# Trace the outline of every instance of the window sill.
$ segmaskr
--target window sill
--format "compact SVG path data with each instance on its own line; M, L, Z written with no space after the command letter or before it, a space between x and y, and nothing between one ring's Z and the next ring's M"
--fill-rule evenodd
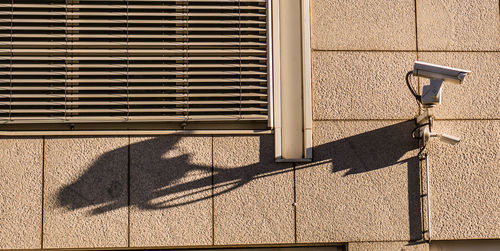
M305 158L293 159L289 159L277 158L274 160L278 163L299 163L299 162L301 163L312 162L312 159L310 158Z
M0 136L131 136L154 135L263 135L272 134L275 132L272 130L120 130L108 131L104 130L86 131L80 131L74 130L76 131L0 131Z

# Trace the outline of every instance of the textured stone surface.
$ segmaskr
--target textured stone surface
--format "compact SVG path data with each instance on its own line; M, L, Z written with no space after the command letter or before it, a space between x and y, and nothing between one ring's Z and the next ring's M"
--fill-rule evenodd
M496 251L500 250L500 240L461 240L453 241L447 240L449 241L433 241L430 247L430 251L478 251L476 250L485 251Z
M386 52L314 52L312 59L313 105L313 118L317 120L338 119L406 119L413 118L416 114L418 109L415 101L406 86L404 80L405 75L413 66L413 62L416 58L416 53Z
M42 158L43 144L41 138L0 138L0 249L35 249L40 248L41 242L42 189Z
M131 138L131 202L131 225L130 234L132 247L150 246L212 245L212 181L211 176L212 162L212 139L208 137L161 136L156 138Z
M297 167L296 178L297 208L297 237L299 242L325 242L382 241L420 239L421 235L420 201L419 197L420 185L418 171L418 161L416 157L417 141L410 137L410 133L414 126L414 122L366 121L327 121L314 123L314 136L313 163Z
M215 244L220 245L227 244L294 243L293 190L293 173L291 169L291 164L275 163L274 158L274 138L271 134L264 136L234 137L214 137L214 173L215 195L214 207L215 213Z
M348 250L351 251L428 251L430 246L426 243L422 243L416 244L418 243L398 242L352 242L348 244Z
M454 50L461 51L500 50L500 28L499 4L498 0L417 0L418 45L420 50Z
M456 145L449 145L434 139L429 144L431 195L431 213L432 235L434 239L489 239L500 238L500 148L500 121L435 121L433 131L460 137L462 141Z
M436 118L447 119L479 119L500 118L500 97L499 93L500 75L500 52L478 52L468 53L464 52L444 53L430 52L428 53L419 53L419 59L423 61L465 69L473 71L470 75L466 77L461 85L445 83L443 87L442 100L442 104L435 107L435 114ZM429 79L420 79L420 84L429 84Z
M311 15L312 41L312 48L320 50L416 50L415 27L415 21L414 0L386 1L348 1L326 0L312 0L311 5L312 11Z
M127 207L128 195L128 157L128 137L79 137L77 138L52 138L46 140L45 163L44 244L44 248L80 248L103 247L126 247L128 235L128 211Z

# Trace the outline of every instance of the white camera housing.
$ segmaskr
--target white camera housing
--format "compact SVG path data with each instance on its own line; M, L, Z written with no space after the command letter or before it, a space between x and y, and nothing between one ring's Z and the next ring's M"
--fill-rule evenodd
M454 145L459 143L461 139L455 136L449 135L442 133L444 134L438 134L438 138L443 142Z
M430 130L429 126L426 126L420 130L420 135L422 138L425 145L428 141L429 141L431 137L435 137L439 139L441 141L448 144L455 145L459 143L460 142L460 138L450 135L442 133L436 133L430 132Z
M464 79L471 71L467 70L443 66L435 64L428 63L420 61L415 61L414 66L413 75L430 79L430 85L423 86L421 101L424 106L432 107L433 106L441 103L442 89L442 84L444 80L449 81L456 84L460 84Z
M416 76L439 80L445 80L450 81L459 85L464 79L471 71L467 70L449 67L424 62L420 61L414 61L414 67L413 74Z

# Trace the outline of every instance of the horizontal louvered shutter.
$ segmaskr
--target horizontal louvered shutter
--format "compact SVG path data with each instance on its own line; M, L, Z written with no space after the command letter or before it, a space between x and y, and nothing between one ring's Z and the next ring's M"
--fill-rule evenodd
M73 123L194 121L268 121L268 106L266 0L109 0L2 0L0 6L0 124L36 123Z

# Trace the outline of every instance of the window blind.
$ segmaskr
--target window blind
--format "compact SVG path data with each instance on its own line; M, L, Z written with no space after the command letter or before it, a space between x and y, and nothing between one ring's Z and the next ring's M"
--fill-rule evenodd
M171 122L208 121L268 121L267 22L267 0L118 0L0 0L0 124L45 123Z

